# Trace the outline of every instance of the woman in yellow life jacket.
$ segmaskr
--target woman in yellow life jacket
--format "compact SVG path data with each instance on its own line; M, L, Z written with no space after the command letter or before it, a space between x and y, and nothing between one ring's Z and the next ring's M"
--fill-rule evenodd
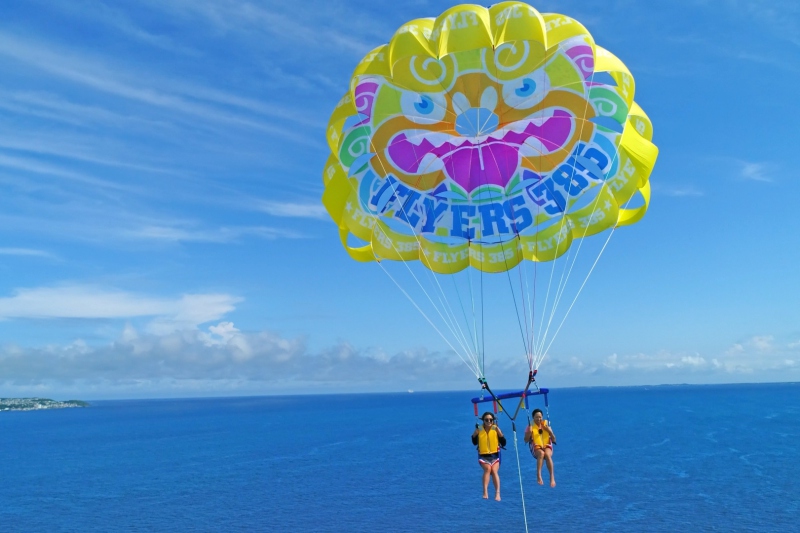
M499 447L505 445L506 440L502 432L496 423L496 419L491 412L485 412L482 417L483 425L480 426L476 424L476 428L472 435L472 443L477 446L479 456L478 460L480 465L483 470L483 498L488 500L488 488L490 477L492 478L496 491L495 500L500 501L500 481L499 476L500 458Z
M537 461L537 483L543 485L542 470L543 462L547 462L547 466L550 476L550 486L555 487L554 467L552 458L553 450L553 445L556 441L556 437L549 425L547 421L543 419L543 415L540 409L533 410L533 421L526 429L524 437L524 441L529 444L532 453Z

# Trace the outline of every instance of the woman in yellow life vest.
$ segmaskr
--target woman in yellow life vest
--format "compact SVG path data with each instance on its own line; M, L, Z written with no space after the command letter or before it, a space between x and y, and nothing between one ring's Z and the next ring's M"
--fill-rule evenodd
M482 417L483 425L479 427L476 423L476 428L472 435L472 443L477 446L479 456L478 460L480 465L483 470L483 498L488 500L488 488L490 477L492 478L496 491L495 500L500 501L500 481L499 476L500 458L499 447L505 445L506 440L501 430L497 425L494 415L490 412L485 412Z
M543 485L542 470L543 462L546 461L548 470L550 475L550 486L555 487L554 467L552 458L553 450L553 445L556 441L556 437L549 425L547 421L543 419L543 415L540 409L533 410L533 419L532 424L527 427L524 436L524 441L529 444L532 453L535 457L537 461L537 483Z

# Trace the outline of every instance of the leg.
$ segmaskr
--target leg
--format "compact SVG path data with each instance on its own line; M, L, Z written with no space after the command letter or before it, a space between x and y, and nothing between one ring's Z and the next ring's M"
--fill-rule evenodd
M483 462L478 462L483 470L483 476L482 480L483 486L483 498L488 500L488 488L490 477L491 470L491 466Z
M554 474L554 466L552 458L552 454L553 452L552 448L545 448L545 459L547 463L547 467L550 475L550 486L555 488L556 484Z
M500 482L499 473L500 461L496 461L491 467L491 473L496 491L495 501L500 501Z
M537 483L543 486L542 471L543 461L544 455L544 451L540 448L536 447L534 451L537 463Z

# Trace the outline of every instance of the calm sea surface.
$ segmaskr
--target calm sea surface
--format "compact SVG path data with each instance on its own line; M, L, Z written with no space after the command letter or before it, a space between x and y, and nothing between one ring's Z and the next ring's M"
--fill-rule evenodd
M474 392L93 402L87 409L0 413L0 532L180 531L437 531L452 532L525 531L517 463L511 438L501 466L503 502L481 500L480 471L469 437L475 422L470 401ZM551 391L551 420L559 442L555 451L557 489L535 484L535 464L526 448L520 447L520 470L530 531L800 531L800 384L761 385L562 389ZM511 437L511 424L501 416L501 427ZM520 442L525 423L517 425Z

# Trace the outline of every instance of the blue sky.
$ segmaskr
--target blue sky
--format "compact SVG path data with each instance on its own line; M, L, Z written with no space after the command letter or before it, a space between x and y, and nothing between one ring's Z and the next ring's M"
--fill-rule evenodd
M137 3L9 1L0 22L0 363L0 396L34 395L95 398L456 389L473 389L475 378L376 265L357 264L347 257L321 204L321 170L328 155L324 127L358 60L409 19L436 15L458 2L265 2L234 0L142 0ZM642 222L616 232L540 369L542 384L554 386L790 381L800 379L800 322L798 318L800 235L797 129L800 113L796 94L800 79L800 7L792 1L537 2L539 11L564 13L582 21L600 44L622 59L636 77L637 101L652 118L660 157L652 177L652 207ZM503 319L508 304L498 301L487 307L493 329L487 333L487 376L501 387L514 387L526 373L516 322Z

